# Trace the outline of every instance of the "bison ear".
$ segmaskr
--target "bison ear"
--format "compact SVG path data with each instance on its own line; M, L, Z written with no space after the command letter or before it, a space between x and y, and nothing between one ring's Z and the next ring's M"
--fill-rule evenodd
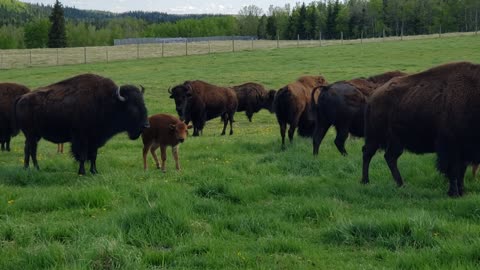
M138 86L140 86L142 95L145 93L145 89L144 86L140 85Z
M192 129L194 127L192 125L188 125L187 128L188 129Z
M176 125L174 124L170 124L169 126L170 130L175 130L176 129Z

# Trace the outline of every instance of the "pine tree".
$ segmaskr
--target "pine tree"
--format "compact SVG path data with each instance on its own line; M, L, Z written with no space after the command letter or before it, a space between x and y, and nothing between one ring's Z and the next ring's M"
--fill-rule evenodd
M51 27L48 34L48 47L53 48L59 48L66 47L66 33L64 13L63 8L60 2L57 0L54 6L51 14L49 18L51 23Z

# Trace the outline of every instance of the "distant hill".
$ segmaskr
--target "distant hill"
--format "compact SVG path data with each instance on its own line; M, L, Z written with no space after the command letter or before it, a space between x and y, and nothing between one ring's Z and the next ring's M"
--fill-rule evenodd
M64 6L64 12L66 20L75 21L88 22L97 25L104 25L110 20L116 18L122 18L129 17L143 20L149 23L172 22L188 18L201 18L214 15L200 14L186 15L178 15L159 12L153 12L133 11L121 13L116 13L104 11L92 10L83 10L71 7ZM24 3L17 0L0 0L0 25L21 25L33 19L41 17L48 17L51 12L52 6L48 5Z

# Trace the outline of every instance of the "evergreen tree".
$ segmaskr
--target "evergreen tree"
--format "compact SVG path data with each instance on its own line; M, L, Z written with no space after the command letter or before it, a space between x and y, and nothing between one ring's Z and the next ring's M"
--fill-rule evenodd
M48 47L53 48L61 48L66 47L67 43L66 34L65 21L63 8L59 1L57 0L56 1L51 14L49 18L51 23L51 27L48 34Z

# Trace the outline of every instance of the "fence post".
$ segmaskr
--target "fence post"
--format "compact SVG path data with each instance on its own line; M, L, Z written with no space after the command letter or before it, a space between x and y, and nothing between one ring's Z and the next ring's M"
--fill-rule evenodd
M107 45L106 47L106 61L108 64L109 60L108 47Z
M277 48L279 48L279 35L277 31Z
M403 22L402 20L401 33L401 40L403 40L403 25L404 27Z
M341 33L341 45L343 45L343 30Z
M30 49L29 52L29 66L32 66L32 49Z
M299 34L297 34L297 48L299 47L299 43L300 37L299 39Z
M382 40L384 43L386 35L385 30L385 28L383 28L383 33L382 31L383 34L383 38Z
M232 36L232 52L235 52L235 47L234 36Z
M162 50L161 57L164 57L164 46L165 42L163 39L162 44Z
M254 48L254 40L252 37L251 42L251 49L253 52Z
M322 48L322 33L320 30L319 35L320 48L321 46Z
M185 38L185 55L188 56L188 40L189 39Z
M57 47L56 52L56 64L58 67L59 63L59 50Z
M4 55L3 57L3 52L4 51L0 52L0 70L3 69L3 59Z
M211 47L210 40L208 40L208 54L212 53L211 52Z
M478 32L478 8L476 9L475 22L475 33L477 36Z
M361 44L363 44L363 29L361 32Z

